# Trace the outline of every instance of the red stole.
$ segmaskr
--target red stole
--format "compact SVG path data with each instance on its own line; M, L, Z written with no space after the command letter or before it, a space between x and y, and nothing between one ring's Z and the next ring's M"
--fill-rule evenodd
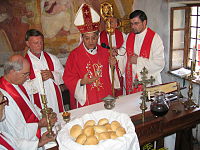
M58 85L57 85L53 82L54 83L54 87L56 92L57 100L58 102L59 112L63 112L64 111L63 106L62 97L60 92L59 89ZM50 56L45 52L43 52L45 58L47 62L49 70L52 71L54 71L54 66ZM35 78L35 74L33 68L32 63L28 54L25 55L27 56L25 56L28 61L29 61L30 65L30 79L34 79ZM42 108L40 101L39 94L40 93L37 93L33 95L34 97L34 103L40 108Z
M9 150L14 150L14 149L4 138L3 139L4 135L0 133L0 144L2 145ZM3 136L3 137L2 138L2 136Z
M122 32L121 32L117 29L115 29L115 32L116 46L118 50L122 45L124 41ZM104 43L109 46L108 37L107 38L107 33L105 30L101 32L100 35L100 42L101 44Z
M0 80L0 88L4 90L11 96L18 106L21 111L23 115L25 120L26 120L26 123L38 123L39 121L38 119L27 104L24 100L23 98L18 92L13 85L6 80L5 81L4 77L1 77ZM22 85L18 85L18 86L26 96L27 98L28 99L29 99L28 95L25 89ZM39 128L36 134L36 135L39 139L41 136L41 132Z
M132 69L132 64L130 62L130 56L132 56L134 55L134 51L135 35L132 31L128 36L126 44L127 57L127 61L125 73L126 77L126 94L136 93L137 92L142 91L142 86L140 85L139 84L138 88L133 88L133 84ZM147 59L149 58L151 46L153 38L154 38L155 32L153 31L149 28L147 28L147 32L144 38L143 44L142 44L140 52L139 57L147 58ZM135 78L137 78L138 75L136 74Z

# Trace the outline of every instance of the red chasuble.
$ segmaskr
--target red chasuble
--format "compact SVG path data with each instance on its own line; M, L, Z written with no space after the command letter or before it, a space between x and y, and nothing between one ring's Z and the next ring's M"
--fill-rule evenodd
M3 138L5 138L4 135L0 133L0 144L2 145L9 150L14 150L14 148Z
M132 31L128 36L126 44L127 56L127 61L125 73L126 79L126 93L127 95L132 93L136 93L137 92L142 91L142 86L140 85L139 84L138 88L133 88L133 84L132 69L132 64L130 62L129 56L133 56L134 55L134 51L135 35ZM147 28L147 32L144 38L143 44L142 44L140 52L139 57L141 57L149 59L150 52L151 46L155 33L154 31L153 31L149 28ZM135 78L137 78L137 73Z
M35 115L27 104L24 100L23 98L18 92L13 85L6 80L4 79L6 78L2 77L0 79L0 88L4 90L11 96L18 106L21 111L23 115L25 120L26 120L26 123L38 123L39 121L39 120ZM28 100L29 99L28 95L25 89L22 85L18 85L19 87L26 96ZM36 135L39 139L41 136L41 132L39 128L36 134Z
M56 93L58 104L59 108L59 112L63 112L64 111L62 97L60 92L59 89L58 85L57 85L53 82ZM52 61L50 56L45 52L43 52L45 58L47 62L48 67L50 71L54 71L54 68L53 61ZM27 53L26 56L25 56L28 61L29 61L30 65L30 78L31 80L35 78L35 74L34 72L32 63L29 56L28 55ZM42 107L39 96L39 93L37 93L33 95L34 97L34 102L38 107L42 109Z
M81 45L71 52L67 60L63 77L65 84L69 90L70 92L70 105L71 109L73 109L77 108L76 101L74 97L74 95L76 87L78 80L83 78L86 73L88 73L88 77L91 78L91 76L99 76L99 80L91 84L87 84L86 87L87 88L86 101L85 106L101 102L103 101L101 99L112 93L111 88L111 84L109 76L109 65L108 61L109 59L109 55L108 50L103 48L98 45L97 48L97 54L93 55L89 54L85 49L82 42L82 44ZM84 107L79 105L78 107Z
M120 89L115 89L115 95L116 97L119 96L123 95L123 76L121 76L120 72L121 72L118 66L118 62L116 65L116 70L120 83ZM117 49L121 48L122 44L123 46L124 40L123 36L122 32L121 32L117 29L115 29L115 33L116 47ZM107 32L105 30L101 32L100 35L100 42L101 44L104 43L107 45L109 45L109 41L107 36Z

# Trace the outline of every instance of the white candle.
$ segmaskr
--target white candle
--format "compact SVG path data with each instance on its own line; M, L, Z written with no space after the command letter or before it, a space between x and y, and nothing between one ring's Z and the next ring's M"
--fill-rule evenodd
M193 54L192 61L195 62L196 60L196 55L197 51L194 47L193 49Z
M148 100L150 100L150 90L148 93Z
M38 92L42 95L44 95L45 94L44 89L42 77L40 71L38 71L34 74L36 74L36 78L38 81Z

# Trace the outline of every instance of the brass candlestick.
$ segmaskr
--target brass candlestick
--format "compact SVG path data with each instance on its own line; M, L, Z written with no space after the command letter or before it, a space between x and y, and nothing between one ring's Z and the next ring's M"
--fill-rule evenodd
M143 92L142 91L142 96L140 97L142 100L142 104L141 102L140 108L142 111L142 121L144 124L145 118L145 110L147 109L146 102L147 100L148 102L148 94L146 90L147 85L150 84L152 85L155 80L152 75L151 77L150 75L150 79L147 79L148 70L144 67L142 71L140 73L142 77L141 79L143 80L139 81L138 79L135 79L133 85L134 87L138 87L139 84L142 84Z
M54 137L55 135L52 130L52 126L51 122L50 117L53 113L53 110L52 109L47 107L47 102L46 95L45 94L41 94L41 97L44 108L41 110L43 116L45 116L47 121L47 129L48 133L47 136L50 137Z
M193 88L192 80L196 79L194 77L195 63L195 61L191 61L191 73L189 77L188 76L189 82L188 93L188 97L187 101L186 101L183 103L185 107L185 109L188 109L186 110L198 107L198 105L194 103L194 101L192 100L193 90L192 92Z
M105 3L101 3L101 6L100 11L101 15L104 20L106 24L106 30L109 35L109 41L110 53L111 58L112 56L112 34L114 33L114 29L111 26L111 22L110 17L113 17L113 8L111 4L107 2L103 2ZM115 66L111 65L110 67L111 67L112 85L112 96L115 96L114 85L114 74Z
M39 84L41 92L41 94L40 94L42 102L44 107L41 111L43 119L44 118L46 118L47 122L47 129L48 133L47 136L50 137L54 137L55 135L52 130L52 126L53 126L51 123L51 118L56 117L53 115L57 115L53 112L53 109L52 108L48 108L47 105L48 101L47 103L47 100L44 87L44 83L42 79L42 75L41 74L37 74L38 80L39 80Z

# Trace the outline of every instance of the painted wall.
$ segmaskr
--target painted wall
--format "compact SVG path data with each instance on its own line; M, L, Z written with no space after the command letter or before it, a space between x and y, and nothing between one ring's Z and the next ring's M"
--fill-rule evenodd
M71 0L11 0L0 0L0 67L1 67L7 58L12 54L17 53L23 54L27 51L26 45L24 40L25 34L27 30L33 28L37 29L43 33L45 38L44 41L45 50L56 55L60 58L62 64L65 64L66 58L69 52L73 50L79 43L80 38L80 34L76 28L73 23L75 15L78 9L82 3L86 3L90 5L100 14L100 4L105 1L109 2L113 5L114 15L119 18L123 18L128 16L132 9L133 0ZM102 20L100 30L104 30L104 23ZM0 69L0 75L2 75L2 67Z

